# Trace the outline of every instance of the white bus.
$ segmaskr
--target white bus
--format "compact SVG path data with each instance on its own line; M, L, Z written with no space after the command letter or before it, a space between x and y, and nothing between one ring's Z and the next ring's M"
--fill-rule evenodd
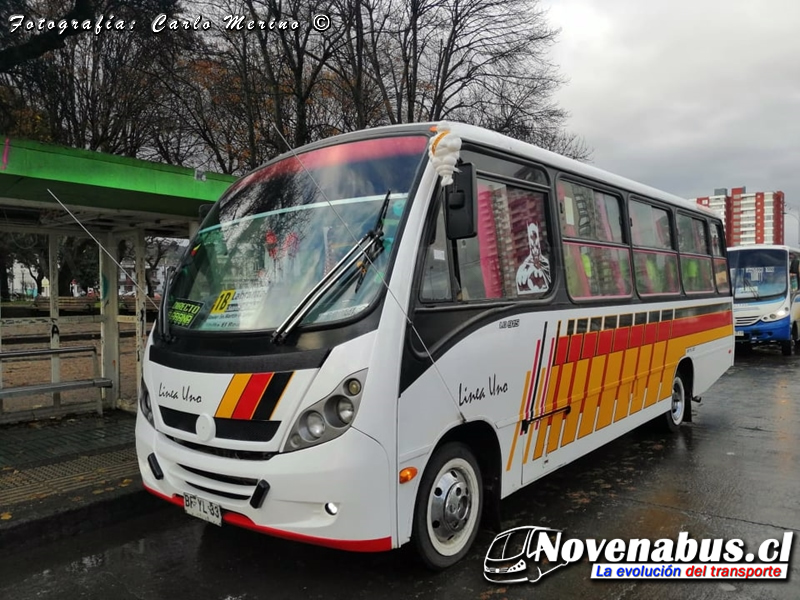
M800 301L798 297L798 286L800 250L783 245L771 245L759 244L729 248L730 277L734 292L735 338L738 346L746 348L756 345L779 345L784 355L792 355L800 338Z
M690 401L704 393L732 364L734 343L731 296L722 224L714 214L681 199L482 128L444 123L397 125L338 136L281 156L234 183L206 216L171 281L161 317L147 344L136 438L143 483L150 492L211 523L237 525L276 536L353 551L385 551L412 541L427 566L446 569L468 553L481 523L498 527L501 499L642 424L658 418L672 430L691 418Z

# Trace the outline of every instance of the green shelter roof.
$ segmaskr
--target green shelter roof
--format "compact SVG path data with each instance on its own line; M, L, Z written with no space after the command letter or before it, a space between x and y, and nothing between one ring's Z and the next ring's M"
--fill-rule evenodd
M88 229L95 231L120 231L137 226L144 228L147 234L182 237L188 235L189 223L198 221L198 210L201 205L215 201L235 181L236 177L113 155L22 140L6 138L0 150L0 226L74 230L78 225L48 192L52 191Z

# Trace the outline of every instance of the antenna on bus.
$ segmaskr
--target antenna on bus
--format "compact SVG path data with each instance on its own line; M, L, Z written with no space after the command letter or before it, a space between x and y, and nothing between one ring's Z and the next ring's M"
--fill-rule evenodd
M467 423L466 418L460 408L458 401L447 383L430 351L416 327L408 315L402 304L392 291L386 281L383 273L377 270L370 256L365 253L365 259L378 275L381 283L398 307L422 347L424 352L431 362L432 367L441 381L451 400L462 422ZM342 224L347 232L354 242L359 242L357 238L313 176L303 163L299 156L272 121L271 125L305 173L310 179L328 205Z

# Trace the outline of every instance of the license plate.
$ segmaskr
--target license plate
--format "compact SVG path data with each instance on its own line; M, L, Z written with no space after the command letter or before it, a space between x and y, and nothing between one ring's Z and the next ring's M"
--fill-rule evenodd
M743 331L736 331L735 334L736 337L744 337L744 335L745 335Z
M184 504L185 512L190 515L201 519L221 527L222 522L221 509L219 505L199 497L192 494L184 494Z

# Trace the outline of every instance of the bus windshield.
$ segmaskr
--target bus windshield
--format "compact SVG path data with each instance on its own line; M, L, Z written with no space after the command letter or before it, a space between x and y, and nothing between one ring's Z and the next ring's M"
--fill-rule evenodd
M734 288L734 300L773 300L786 296L788 280L788 255L786 250L776 249L743 249L741 250L731 250L728 257L731 278Z
M394 246L396 229L406 209L408 195L424 156L428 137L418 135L365 140L308 151L258 169L235 183L213 207L179 266L169 292L169 324L195 330L256 331L276 328L309 292L365 234L375 226L386 200L388 204L383 224L384 246L364 276L341 276L305 318L303 324L327 322L351 317L368 307L382 287L381 280Z

